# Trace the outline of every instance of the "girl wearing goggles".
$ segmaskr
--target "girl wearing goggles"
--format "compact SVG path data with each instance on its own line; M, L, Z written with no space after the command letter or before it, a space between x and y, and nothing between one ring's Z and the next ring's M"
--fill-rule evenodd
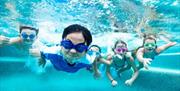
M175 42L169 42L166 44L159 47L157 47L156 42L156 40L152 37L148 37L144 39L143 42L143 46L137 49L136 56L139 62L139 63L138 69L140 69L144 67L146 69L148 69L148 67L151 63L151 62L154 58L154 57L162 52L168 48L175 45L177 43Z
M127 45L124 41L118 40L120 41L116 41L116 42L113 49L112 50L114 53L110 55L109 55L107 60L111 61L111 64L109 65L107 65L106 73L108 77L111 82L112 86L116 86L117 85L117 81L113 79L112 74L111 76L110 69L111 67L115 68L118 75L122 72L131 68L132 67L134 71L134 73L131 78L125 81L126 86L127 85L131 85L134 82L138 75L138 71L135 65L133 57L132 57L130 52L128 52Z

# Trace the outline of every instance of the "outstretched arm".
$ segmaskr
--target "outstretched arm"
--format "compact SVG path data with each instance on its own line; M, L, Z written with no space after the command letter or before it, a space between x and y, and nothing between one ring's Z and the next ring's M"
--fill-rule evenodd
M9 45L13 44L18 43L21 41L20 37L9 38L1 35L0 38L0 46Z
M157 48L156 51L158 54L167 49L170 47L171 47L177 44L176 42L170 42Z
M7 37L0 35L0 46L2 46L8 44L10 39Z

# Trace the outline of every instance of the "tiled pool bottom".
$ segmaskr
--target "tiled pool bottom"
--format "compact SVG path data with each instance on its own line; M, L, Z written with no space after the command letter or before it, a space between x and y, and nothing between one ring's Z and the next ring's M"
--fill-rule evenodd
M35 91L39 90L46 91L60 91L64 90L73 91L86 91L84 90L91 91L97 91L101 90L106 91L180 91L180 84L179 86L180 80L180 75L179 73L163 72L158 71L154 72L150 70L148 71L143 71L145 70L140 71L140 74L138 78L134 83L131 87L124 85L124 81L131 76L129 71L124 72L120 78L117 78L118 82L118 86L114 87L111 86L110 83L105 76L99 79L94 79L92 74L91 73L86 71L87 70L82 70L74 74L64 73L66 72L60 72L50 68L45 73L41 74L36 74L32 72L29 71L29 69L25 68L23 62L5 62L1 61L0 64L0 91Z

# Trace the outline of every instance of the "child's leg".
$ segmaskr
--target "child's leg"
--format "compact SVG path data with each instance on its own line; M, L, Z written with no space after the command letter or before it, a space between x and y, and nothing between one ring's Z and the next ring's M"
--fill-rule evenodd
M108 78L111 82L112 87L113 86L116 86L118 84L116 80L114 80L110 72L110 66L107 66L106 69L106 74Z

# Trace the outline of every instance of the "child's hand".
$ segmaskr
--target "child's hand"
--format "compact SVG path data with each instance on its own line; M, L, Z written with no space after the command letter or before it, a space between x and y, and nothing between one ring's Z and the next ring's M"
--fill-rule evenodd
M143 64L145 69L148 69L148 67L151 63L152 59L148 58L144 58L143 60Z
M115 80L112 80L111 84L113 85L111 86L115 86L119 83Z
M133 82L130 78L129 80L126 80L125 83L126 85L131 86Z
M44 67L46 63L46 60L41 58L37 61L40 61L38 62L39 66L43 65L41 66Z
M4 36L0 36L0 45L7 44L8 44L10 39Z

